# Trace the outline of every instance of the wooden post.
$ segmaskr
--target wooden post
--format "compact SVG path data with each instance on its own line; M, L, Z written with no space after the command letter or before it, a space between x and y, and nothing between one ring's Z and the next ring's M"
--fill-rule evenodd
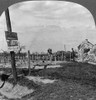
M12 69L14 80L15 83L17 83L17 75L15 63L15 52L13 51L10 52L11 58L11 63ZM9 12L9 11L8 7L7 10L5 12L6 22L7 26L7 30L10 32L12 32L11 24Z
M28 64L29 74L29 76L31 72L30 63L30 51L28 49Z
M12 32L11 24L9 12L9 11L8 7L5 12L6 19L7 29L9 32Z
M71 60L71 51L70 53L70 62Z
M57 62L56 59L57 61L56 56L55 54L55 56L55 66Z
M62 62L63 60L63 51L62 53Z
M13 51L10 52L11 56L11 63L12 69L14 80L15 83L17 83L17 75L15 63L15 52Z

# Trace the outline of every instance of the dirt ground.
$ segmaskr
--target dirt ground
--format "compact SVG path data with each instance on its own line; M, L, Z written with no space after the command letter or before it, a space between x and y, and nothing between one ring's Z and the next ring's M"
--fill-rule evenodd
M10 77L1 90L0 88L0 100L96 100L96 65L95 65L84 63L70 62L72 63L63 63L59 65L62 67L53 68L41 69L37 69L31 70L31 74L30 76L26 74L25 76L23 75L22 74L22 70L21 68L17 68L18 76L18 81L17 85L13 86L13 77ZM6 71L4 72L9 73L11 72L11 68L1 68L0 66L0 71ZM8 86L10 87L11 91L8 91ZM27 74L27 69L25 68L23 68L26 72ZM10 97L9 98L8 93L10 93ZM3 93L5 93L6 91L6 94ZM7 91L6 89L7 87ZM4 91L5 88L5 92Z

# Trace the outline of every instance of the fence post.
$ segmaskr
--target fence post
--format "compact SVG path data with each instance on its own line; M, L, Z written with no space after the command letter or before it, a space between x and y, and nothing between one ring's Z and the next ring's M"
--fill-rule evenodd
M30 51L28 49L28 63L29 75L31 74L30 62Z
M16 84L17 82L17 75L15 61L15 52L14 51L10 51L11 59L11 63L13 74L14 80ZM9 11L8 7L7 10L5 12L6 21L7 27L8 32L12 32L11 24L9 12Z
M12 70L14 78L15 83L17 83L17 74L15 62L15 55L14 51L12 51L10 52L11 56L11 60Z

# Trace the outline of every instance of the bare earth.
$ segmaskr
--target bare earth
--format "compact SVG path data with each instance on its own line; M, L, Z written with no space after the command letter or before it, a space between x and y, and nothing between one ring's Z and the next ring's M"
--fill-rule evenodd
M86 64L88 63L82 63L73 62L69 63L64 63L60 64L60 67L52 68L50 67L46 69L37 69L37 68L33 70L32 68L30 77L29 75L26 76L22 75L22 69L17 67L18 77L18 83L15 85L13 85L13 77L11 76L5 84L3 88L1 89L0 90L0 100L96 100L96 65ZM7 68L0 67L0 71L6 71L4 72L9 73L11 72L11 68L9 67L5 67ZM26 70L27 73L27 68L22 68ZM0 84L2 84L2 81L0 81Z

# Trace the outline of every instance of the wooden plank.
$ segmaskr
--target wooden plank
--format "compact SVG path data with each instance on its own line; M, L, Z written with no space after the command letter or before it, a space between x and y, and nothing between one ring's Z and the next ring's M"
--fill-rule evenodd
M15 63L15 52L14 51L10 51L11 59L12 73L13 71L14 82L17 83L17 73ZM8 7L7 10L5 12L6 22L7 26L7 30L10 32L12 32L11 24L9 12L9 11Z
M28 49L28 64L29 74L29 76L31 72L30 63L30 51Z

